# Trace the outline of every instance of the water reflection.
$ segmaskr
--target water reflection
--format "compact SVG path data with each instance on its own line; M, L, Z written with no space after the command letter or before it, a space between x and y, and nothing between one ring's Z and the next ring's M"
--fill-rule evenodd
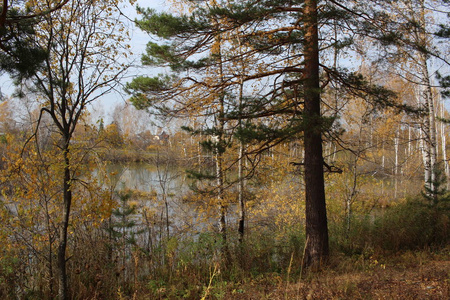
M97 170L96 174L102 181L105 188L116 191L116 195L122 191L134 191L133 201L137 202L139 209L136 218L136 224L141 224L137 227L151 227L154 234L154 242L160 241L162 237L178 236L183 235L195 236L194 233L202 231L213 226L215 220L199 212L200 204L195 202L186 202L184 198L188 193L193 193L189 187L190 180L187 176L184 168L167 165L158 166L148 163L128 163L126 164L114 163L106 165L103 172Z
M157 166L147 163L133 163L123 164L116 163L107 165L106 171L110 184L115 187L116 191L127 189L149 192L155 191L159 193L163 192L179 194L188 190L188 187L186 181L186 176L184 170L178 167L168 166Z

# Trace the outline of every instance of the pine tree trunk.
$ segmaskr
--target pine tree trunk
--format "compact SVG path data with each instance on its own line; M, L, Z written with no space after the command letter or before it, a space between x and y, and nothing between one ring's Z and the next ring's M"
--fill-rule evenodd
M304 114L305 122L304 142L305 154L304 160L305 172L306 214L306 245L304 263L305 267L309 267L318 268L327 259L329 250L327 220L324 185L321 119L321 107L319 72L318 27L317 20L317 1L313 0L307 0L304 5L305 29L305 47L304 52L305 58L304 77L305 75L304 88L305 110Z

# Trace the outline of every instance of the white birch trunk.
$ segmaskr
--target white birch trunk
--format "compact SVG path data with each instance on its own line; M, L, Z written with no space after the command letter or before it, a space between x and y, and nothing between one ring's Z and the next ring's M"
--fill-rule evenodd
M428 195L434 198L436 197L436 172L437 154L436 131L436 114L432 94L430 78L428 67L428 54L419 51L418 56L419 75L421 80L420 99L426 114L423 120L423 125L424 143L426 164L424 166L426 170L425 173L429 175L425 177L425 185L427 188ZM421 5L421 11L419 12L421 27L415 33L417 34L416 38L419 45L426 47L428 43L428 37L426 36L425 1L422 0Z
M222 239L222 243L221 252L222 258L228 259L227 228L226 222L227 208L224 196L224 180L225 178L223 162L223 151L225 123L224 116L225 111L224 100L224 91L220 89L217 96L218 100L216 123L218 134L215 138L216 146L215 150L216 170L216 175L218 214L218 229ZM220 82L223 87L224 79L221 42L222 43L220 34L217 38L216 43L218 43L217 57L218 67L218 74Z
M245 147L244 143L240 140L239 147L239 152L238 177L238 193L239 213L238 228L239 238L239 242L242 243L244 239L245 232L246 212L246 201L244 195L245 187L244 164L244 159ZM241 116L242 113L244 83L242 75L240 79L239 92L239 112ZM243 129L242 128L243 124L240 116L239 115L239 128ZM245 66L243 61L241 61L242 66L241 66L243 74L245 71ZM239 38L239 50L242 50L241 40Z
M449 163L447 159L446 148L446 132L445 134L446 125L444 122L440 122L440 137L441 147L442 157L445 175L447 180L447 187L446 187L448 190L448 180L450 176L450 168ZM443 103L441 103L440 97L438 102L439 104L440 118L444 119L445 117L445 107Z
M398 166L399 148L399 130L397 130L397 131L394 138L394 148L395 154L394 173L394 198L398 197L397 196L398 186Z

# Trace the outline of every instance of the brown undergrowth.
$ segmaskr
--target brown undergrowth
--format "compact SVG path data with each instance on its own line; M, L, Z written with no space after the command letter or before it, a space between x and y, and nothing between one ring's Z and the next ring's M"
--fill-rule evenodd
M190 293L180 294L174 293L165 288L160 290L156 293L147 294L143 291L137 291L133 299L218 299L255 300L266 299L271 300L302 299L424 299L450 299L450 246L436 253L429 251L408 251L387 257L353 258L337 255L333 255L327 268L319 272L293 275L276 273L266 273L247 278L238 282L230 282L217 280L218 273L213 273L209 283L191 290Z
M407 252L387 258L361 260L351 261L347 258L342 258L340 262L332 262L332 266L318 273L304 275L300 278L293 278L287 281L287 277L277 274L267 274L263 277L250 279L239 284L234 283L221 286L222 292L217 288L211 289L210 294L206 299L311 299L450 299L450 248L438 254L426 252ZM335 256L332 260L339 259Z

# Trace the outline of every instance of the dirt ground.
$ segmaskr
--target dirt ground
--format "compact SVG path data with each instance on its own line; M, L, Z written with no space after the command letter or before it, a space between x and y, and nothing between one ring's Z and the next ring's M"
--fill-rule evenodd
M351 271L351 265L346 272L327 270L293 282L275 275L271 278L266 277L258 282L252 282L236 286L227 292L223 299L325 299L435 299L450 299L450 258L444 256L437 260L428 260L423 262L414 257L410 260L404 257L397 261L384 264L374 260L368 264L364 270ZM222 297L212 297L217 299Z

